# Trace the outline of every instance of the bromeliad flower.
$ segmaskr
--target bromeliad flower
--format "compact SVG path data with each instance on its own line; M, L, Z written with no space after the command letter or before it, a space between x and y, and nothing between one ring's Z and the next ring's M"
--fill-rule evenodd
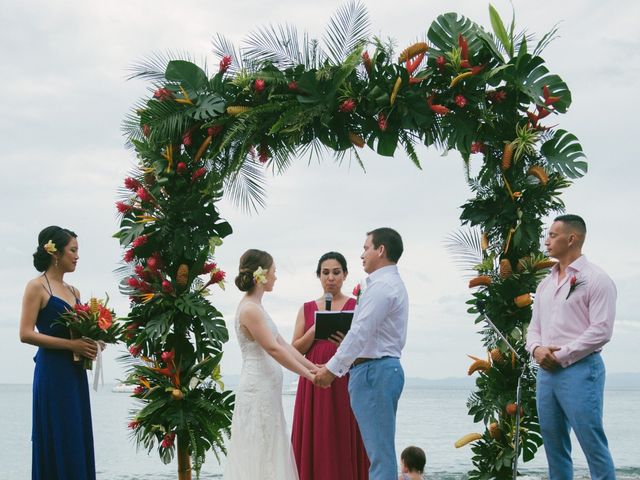
M267 270L265 270L260 266L253 272L253 276L255 284L266 284L267 282L266 273L267 275Z
M57 252L57 249L55 243L51 240L49 240L43 247L46 252L51 255L56 252Z
M566 299L568 299L575 289L580 285L584 283L585 282L577 279L576 275L574 275L570 278L569 282L570 288L569 286L569 291L566 297Z

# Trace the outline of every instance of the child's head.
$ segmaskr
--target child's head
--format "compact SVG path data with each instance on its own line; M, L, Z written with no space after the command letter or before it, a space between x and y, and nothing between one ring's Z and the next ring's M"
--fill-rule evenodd
M402 451L401 456L401 460L403 467L403 472L405 468L407 470L404 473L412 472L423 473L426 462L426 457L425 453L421 448L414 446L409 446Z

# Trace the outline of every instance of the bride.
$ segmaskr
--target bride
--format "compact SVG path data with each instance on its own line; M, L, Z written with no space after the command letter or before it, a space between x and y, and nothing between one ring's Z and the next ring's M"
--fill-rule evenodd
M261 305L263 293L272 291L276 278L274 261L270 254L261 250L249 249L240 259L239 273L235 280L237 287L246 294L239 303L236 316L235 327L243 359L240 383L237 390L231 430L231 439L224 475L224 480L298 480L298 474L284 418L281 398L283 375L280 365L312 381L318 368L303 356L280 336L272 319Z

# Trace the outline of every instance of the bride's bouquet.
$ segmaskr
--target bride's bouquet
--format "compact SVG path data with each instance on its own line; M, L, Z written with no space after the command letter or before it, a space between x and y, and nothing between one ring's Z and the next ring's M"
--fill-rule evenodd
M99 343L112 344L118 342L125 326L115 318L115 312L111 309L107 307L108 301L108 295L106 300L98 299L93 297L86 303L76 303L72 309L62 314L58 322L70 329L71 338L87 338L95 341ZM92 370L93 366L92 360L74 353L74 360L83 362L84 369Z

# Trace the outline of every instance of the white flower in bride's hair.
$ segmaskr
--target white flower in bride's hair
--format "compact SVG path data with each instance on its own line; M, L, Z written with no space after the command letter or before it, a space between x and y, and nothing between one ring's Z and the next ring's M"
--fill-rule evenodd
M267 275L267 270L264 270L260 265L253 273L253 277L256 284L266 284L267 282L266 273Z
M46 252L50 254L57 252L57 249L55 243L51 240L49 240L43 247Z

